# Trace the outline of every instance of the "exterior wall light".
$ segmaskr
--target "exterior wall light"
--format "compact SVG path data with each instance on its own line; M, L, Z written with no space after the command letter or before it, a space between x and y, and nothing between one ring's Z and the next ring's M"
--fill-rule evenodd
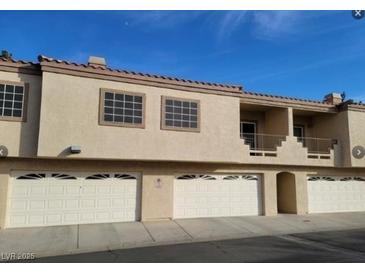
M72 145L71 147L70 145L70 150L71 154L77 154L81 153L81 147L78 145Z

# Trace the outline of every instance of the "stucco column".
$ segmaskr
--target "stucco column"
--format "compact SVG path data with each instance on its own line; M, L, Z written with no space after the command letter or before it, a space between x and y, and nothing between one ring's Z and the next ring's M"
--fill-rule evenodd
M297 214L300 215L307 214L308 212L308 204L307 185L307 174L303 172L295 172L295 178L297 207Z
M288 107L287 111L288 119L288 136L294 136L293 127L294 129L294 122L293 111L292 107Z
M273 216L277 215L277 199L276 172L265 172L263 175L263 214L266 216Z
M9 180L9 174L7 173L2 173L5 171L2 171L0 166L0 229L3 229L5 225L5 220L7 204L7 196Z
M171 219L173 216L173 187L174 175L160 175L164 172L144 172L142 179L142 192L141 219L142 221L155 220Z

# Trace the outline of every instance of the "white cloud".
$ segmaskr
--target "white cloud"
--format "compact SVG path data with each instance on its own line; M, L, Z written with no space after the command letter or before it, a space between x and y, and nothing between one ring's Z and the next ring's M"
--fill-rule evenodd
M292 34L298 31L297 28L303 17L301 16L300 12L296 11L256 11L253 14L252 22L253 20L253 35L257 38L262 39L266 39L270 40L279 36L284 35Z
M217 33L218 39L223 40L221 39L229 38L230 35L234 33L237 29L243 25L247 19L247 16L248 12L246 11L226 11L221 17L219 21L219 27Z
M134 12L127 13L127 21L128 25L135 26L142 26L146 28L169 28L178 26L186 23L194 19L202 13L198 11L136 11Z

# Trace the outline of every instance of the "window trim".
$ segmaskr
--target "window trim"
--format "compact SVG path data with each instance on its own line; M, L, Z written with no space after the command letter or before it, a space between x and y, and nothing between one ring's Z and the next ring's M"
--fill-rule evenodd
M201 119L200 100L187 98L183 98L167 96L161 96L161 130L181 131L186 132L191 132L200 133ZM168 99L172 100L185 101L197 103L197 128L188 128L180 127L182 128L171 126L167 126L165 122L166 102L166 100L170 100Z
M146 97L144 93L132 92L122 90L118 89L106 88L100 88L99 109L99 125L102 126L112 126L121 127L136 128L140 128L144 129L145 127L145 115ZM140 124L127 123L104 121L104 114L105 92L109 92L107 91L116 93L129 95L134 96L141 96L142 98L142 123Z
M21 117L5 116L0 115L0 121L17 122L26 122L27 120L28 101L29 87L29 83L21 82L10 81L6 81L0 80L0 84L7 85L22 86L23 88L23 98L22 115Z

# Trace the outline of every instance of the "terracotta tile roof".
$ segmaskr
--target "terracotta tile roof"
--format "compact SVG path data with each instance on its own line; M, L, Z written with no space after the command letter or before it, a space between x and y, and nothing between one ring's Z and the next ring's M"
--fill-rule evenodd
M232 85L208 82L200 81L189 80L180 78L164 76L146 73L137 72L126 70L114 69L106 67L103 67L86 64L80 64L75 62L71 62L64 60L56 59L42 55L38 55L38 62L48 62L53 63L73 66L81 68L105 71L107 72L120 73L126 75L146 77L150 79L156 79L172 81L181 84L186 83L192 85L196 85L210 87L221 88L230 90L230 92L242 94L243 97L262 98L268 99L268 98L280 100L285 100L293 102L301 102L311 104L321 105L326 106L331 106L331 104L324 102L316 100L305 99L293 97L274 95L265 92L249 91L243 90L243 87L239 85ZM5 62L9 62L16 65L29 65L33 67L37 67L41 64L33 62L20 60L16 60L12 58L8 58L0 57L0 61ZM363 107L365 104L357 102L351 102L350 105L359 106Z
M46 56L40 55L38 58L39 62L48 62L73 66L85 68L91 68L95 70L100 70L114 72L121 73L125 75L132 75L145 77L155 79L175 81L180 83L184 83L193 84L204 86L220 88L231 89L232 92L241 93L243 87L239 85L232 85L200 81L190 80L179 78L152 74L146 73L137 72L126 70L114 69L106 67L103 67L86 64L81 64L73 62L51 58Z
M10 58L0 57L0 61L13 63L14 64L22 64L27 65L38 66L39 64L40 63L36 63L28 61L20 60L16 60L12 58Z
M242 93L245 95L259 97L270 98L284 100L299 102L303 102L308 103L326 105L332 105L329 103L317 100L304 99L300 98L284 96L274 95L266 93L259 92L253 91L243 91Z

